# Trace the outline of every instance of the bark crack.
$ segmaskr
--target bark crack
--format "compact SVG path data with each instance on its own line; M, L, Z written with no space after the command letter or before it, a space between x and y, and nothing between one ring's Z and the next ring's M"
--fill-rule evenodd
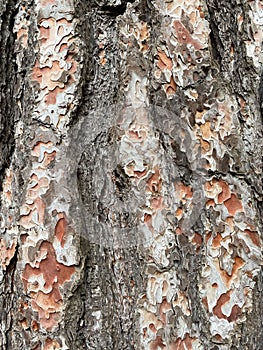
M8 1L4 12L2 15L2 21L0 25L1 32L0 33L0 44L2 49L2 53L0 65L0 141L0 152L1 156L0 165L0 192L2 188L5 171L9 166L11 162L12 155L14 151L14 123L18 118L20 113L15 99L15 89L17 78L17 73L18 69L16 61L15 44L15 35L13 31L15 19L18 11L17 1Z

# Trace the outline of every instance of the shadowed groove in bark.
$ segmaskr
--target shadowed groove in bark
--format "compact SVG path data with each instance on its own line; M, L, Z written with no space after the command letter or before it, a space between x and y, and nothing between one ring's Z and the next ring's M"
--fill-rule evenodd
M0 26L0 41L1 49L0 72L0 152L1 156L0 161L0 190L2 190L2 184L5 170L9 165L11 161L13 150L14 152L14 124L19 118L19 110L16 101L16 91L15 93L17 69L16 58L14 43L15 41L14 25L15 17L17 13L18 9L17 5L19 1L13 0L4 0L0 5L0 15L1 19Z
M263 346L263 317L262 319L263 311L262 293L263 291L263 269L261 266L261 270L256 280L256 285L253 291L253 309L247 319L247 322L242 325L241 339L240 340L238 350L261 350Z
M2 350L7 350L12 348L12 328L16 321L14 313L15 306L17 302L17 299L15 295L15 287L14 282L16 270L17 262L18 250L18 246L16 246L16 250L14 255L11 260L4 275L3 281L1 285L0 292L1 296L0 300L1 318L0 316L1 332L1 340Z
M121 15L122 15L125 13L127 6L128 3L134 3L135 1L136 0L125 1L127 0L124 1L123 0L121 4L116 6L107 4L100 7L100 11L111 16L115 17Z
M252 76L256 77L256 73L253 66L252 61L246 54L245 42L249 39L247 32L243 31L238 28L238 16L242 17L244 20L243 26L251 26L251 21L248 16L249 8L247 2L241 3L237 0L226 1L224 0L207 0L207 6L209 15L210 29L210 37L213 56L214 59L218 64L223 82L228 84L234 94L244 95L244 91L257 95L257 79L253 79Z
M247 55L245 43L250 40L247 30L241 30L244 28L249 28L253 25L249 16L249 3L236 0L227 1L223 0L206 0L209 15L210 31L210 41L212 49L213 57L219 69L218 76L221 83L228 91L235 95L237 104L240 105L240 99L244 100L253 115L253 122L258 130L262 130L262 80L257 80L258 74L254 67L252 58ZM240 122L241 134L241 142L233 146L231 152L237 154L236 161L235 169L232 169L231 174L238 177L245 177L249 185L262 195L262 190L261 179L254 175L256 173L253 161L249 162L248 159L253 159L257 158L257 163L260 163L262 169L262 160L260 161L260 149L261 141L249 147L249 127L243 114L239 113L238 117ZM242 26L239 29L238 18L243 18ZM249 99L254 99L253 105L248 103ZM228 142L233 143L233 136ZM245 170L242 164L246 163ZM241 163L237 159L242 159Z
M90 240L89 234L94 234L91 227L84 223L83 232L81 240L81 249L85 262L83 279L80 285L76 290L69 305L65 323L77 330L72 333L67 331L66 335L71 349L122 349L133 349L137 338L134 326L136 324L135 305L139 291L143 288L142 273L143 266L136 247L126 249L109 247L104 247L98 243ZM106 6L95 1L87 3L81 2L77 7L77 15L81 22L79 30L85 50L81 101L76 111L72 126L84 118L92 128L86 130L86 136L89 141L80 160L78 172L78 180L82 203L84 208L83 215L88 214L98 218L103 224L108 225L107 210L96 195L96 187L97 175L93 170L102 161L100 151L104 146L106 154L109 145L117 141L110 129L103 132L91 132L95 123L95 130L103 129L102 120L94 120L90 117L89 112L98 109L106 110L123 98L119 94L120 76L118 40L116 17L124 13L128 2L124 1L120 6ZM121 196L125 201L126 186L126 180L117 167L112 175L115 180L116 197ZM106 63L101 65L98 58L100 53L99 42L99 36L105 36ZM112 116L106 115L109 124ZM126 295L131 297L131 301L126 300ZM129 225L124 219L123 224ZM115 196L112 192L108 195ZM79 308L82 312L76 312Z

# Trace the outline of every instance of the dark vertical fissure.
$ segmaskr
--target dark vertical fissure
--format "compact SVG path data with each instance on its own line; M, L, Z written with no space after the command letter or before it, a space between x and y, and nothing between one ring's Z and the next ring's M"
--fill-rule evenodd
M73 127L84 120L84 126L81 131L85 144L78 168L78 182L83 219L83 231L81 235L81 249L83 258L85 262L83 278L79 287L75 292L69 305L67 324L72 324L71 329L77 330L67 336L71 349L130 349L134 349L136 337L134 327L136 323L135 304L138 297L138 292L142 286L141 264L138 256L137 247L114 248L111 242L115 240L117 244L123 245L122 238L114 236L112 223L109 217L111 212L117 217L116 225L131 227L131 223L122 208L114 207L108 208L103 199L110 196L122 201L129 187L126 183L127 178L121 176L118 171L118 166L110 173L107 164L111 165L113 148L118 147L118 137L114 125L114 113L110 113L121 104L122 98L119 88L121 76L120 65L119 37L116 18L124 13L129 2L125 1L119 6L109 6L102 3L98 5L95 0L88 3L81 2L76 6L77 12L76 16L80 19L79 33L82 41L84 56L84 61L82 75L81 100L72 122ZM111 193L106 179L109 175L115 190ZM98 223L93 227L88 220L90 216ZM104 180L103 192L99 193L99 188ZM104 175L99 175L101 171L105 171ZM103 237L100 245L100 233ZM82 312L76 312L80 308Z
M5 169L10 165L11 160L14 149L14 124L19 118L20 113L16 101L17 64L16 62L15 41L14 24L15 18L18 8L17 1L13 0L3 1L3 3L0 7L0 16L1 20L0 25L0 41L1 49L0 72L0 155L1 153L0 162L0 192L2 189L3 181L5 173Z

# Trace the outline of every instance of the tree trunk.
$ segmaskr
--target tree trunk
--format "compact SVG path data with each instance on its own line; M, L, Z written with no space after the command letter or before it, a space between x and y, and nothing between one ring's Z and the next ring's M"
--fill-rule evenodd
M1 47L0 78L0 147L1 227L0 248L0 293L1 327L0 348L4 350L74 349L225 350L263 349L261 244L262 240L262 104L263 88L262 69L263 5L260 0L135 0L0 0L0 43Z

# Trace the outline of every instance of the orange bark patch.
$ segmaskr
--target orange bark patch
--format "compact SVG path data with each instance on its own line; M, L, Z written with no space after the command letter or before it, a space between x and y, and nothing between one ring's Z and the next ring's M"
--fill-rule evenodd
M232 193L231 198L224 202L224 204L226 207L230 215L234 216L237 212L244 212L243 206L241 200L237 198L237 197L234 193L233 195Z
M177 235L181 235L182 234L182 230L178 227L177 229L176 227L176 233Z
M182 218L183 214L183 209L182 208L178 208L175 213L176 218L179 220Z
M132 129L130 131L129 129L128 135L130 139L138 140L138 141L142 142L146 137L146 132L144 130L140 130Z
M31 327L34 332L38 332L39 330L39 323L38 325L37 321L33 320L31 323Z
M52 338L47 338L45 342L44 349L42 350L52 350L61 349L61 345L55 340L50 339Z
M166 84L165 87L166 94L169 96L173 96L175 93L177 89L177 86L175 82L173 77L171 77L170 82L170 84Z
M206 141L205 141L202 139L200 140L201 142L202 151L205 153L209 151L210 149L210 143Z
M212 244L213 248L219 248L221 246L222 236L221 237L220 233L217 233L216 237L214 237Z
M164 295L166 295L169 289L169 286L166 280L165 281L164 279L162 288L163 294Z
M68 47L69 46L65 43L61 45L59 51L60 52L61 52L67 49Z
M29 328L28 323L26 318L24 318L21 322L20 320L21 325L24 330Z
M65 218L64 217L60 219L59 219L56 225L55 230L55 235L60 243L62 247L64 247L65 241L65 237L67 230L67 223Z
M211 125L212 124L208 121L206 122L205 123L200 125L200 129L202 133L202 137L206 140L210 140L212 136Z
M100 61L99 61L102 66L104 66L107 62L107 60L105 50L104 50L100 52L99 55Z
M45 211L46 205L44 201L40 198L36 198L33 205L32 205L35 210L33 211L38 213L38 221L40 224L44 224Z
M38 82L36 83L41 84L42 80L42 74L41 70L39 66L39 62L37 62L33 68L32 75L32 80Z
M200 50L202 47L201 43L196 40L194 40L189 32L186 28L180 21L176 20L175 20L173 24L173 25L175 29L177 39L179 43L184 44L191 44L196 50Z
M232 280L235 278L237 273L245 264L244 260L239 257L235 257L235 262L234 262L231 275L230 275L224 270L220 269L219 264L218 267L219 271L225 284L228 288L230 288Z
M218 198L218 203L221 204L229 199L230 199L231 195L230 188L229 190L229 185L225 182L221 180L217 181L222 189L222 191L223 192L219 193Z
M180 183L175 183L175 190L178 196L181 201L183 200L192 198L193 194L191 187L183 184L182 182L178 182Z
M226 218L225 222L229 227L231 230L232 233L234 230L235 225L234 223L234 219L231 217L227 217L229 218Z
M158 68L162 69L160 70L168 69L170 72L173 66L172 59L167 56L164 51L158 51L158 56L159 58L157 64Z
M203 10L201 6L198 6L197 8L198 12L199 10L200 18L205 18L205 15Z
M149 48L147 41L149 37L149 32L148 27L146 22L144 22L140 31L140 52L141 50L144 54Z

